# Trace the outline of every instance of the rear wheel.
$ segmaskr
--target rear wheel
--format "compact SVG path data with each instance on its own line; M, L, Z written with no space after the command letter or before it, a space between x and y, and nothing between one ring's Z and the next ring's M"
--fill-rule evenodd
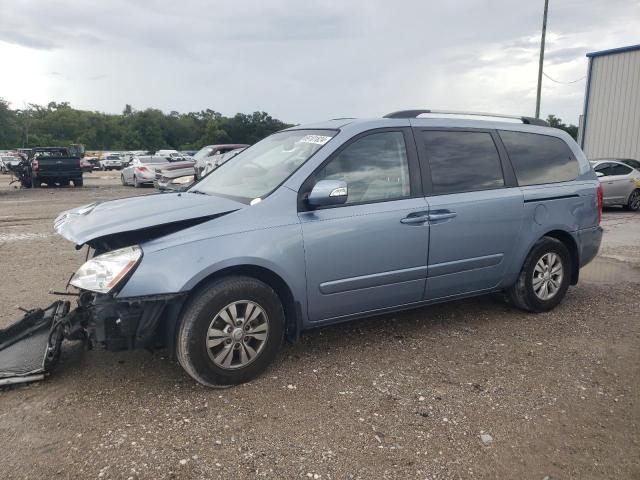
M540 312L549 311L559 304L564 297L569 286L572 268L570 254L564 244L555 238L542 237L534 246L527 257L517 281L508 291L509 296L512 302L521 309L532 312Z
M60 186L63 187L68 187L70 183L69 180L61 180L59 183Z
M134 174L133 179L133 184L135 188L140 188L141 186L141 185L138 181L137 177Z
M204 385L214 387L225 387L249 381L261 373L275 357L282 343L284 332L284 312L279 297L271 287L254 278L238 276L221 279L213 282L195 294L186 305L178 331L176 351L179 362L188 374Z
M628 199L627 206L626 204L625 208L631 211L636 211L640 210L640 189L635 189L630 195Z
M73 179L74 188L75 187L82 187L83 185L83 179L81 178L75 178L77 179Z
M123 186L126 186L127 184L125 180L125 178L123 174L121 174L121 182Z

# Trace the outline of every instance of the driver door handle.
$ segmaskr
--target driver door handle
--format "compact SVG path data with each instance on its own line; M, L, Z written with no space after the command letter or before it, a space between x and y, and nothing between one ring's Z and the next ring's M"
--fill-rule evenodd
M435 221L444 220L456 217L457 213L452 211L446 210L442 211L437 211L429 214L428 216L428 220L431 221Z
M422 224L428 221L428 215L419 215L415 216L408 216L401 219L400 221L402 224L406 224L413 225Z

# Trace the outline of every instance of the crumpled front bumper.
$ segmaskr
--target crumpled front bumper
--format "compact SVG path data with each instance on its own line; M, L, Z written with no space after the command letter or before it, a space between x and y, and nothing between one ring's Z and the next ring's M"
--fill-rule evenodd
M82 329L83 316L81 311L70 312L70 305L68 301L56 301L46 308L26 311L22 319L6 328L0 331L0 385L5 385L28 382L42 379L55 364L59 358L61 344L63 337L72 338Z

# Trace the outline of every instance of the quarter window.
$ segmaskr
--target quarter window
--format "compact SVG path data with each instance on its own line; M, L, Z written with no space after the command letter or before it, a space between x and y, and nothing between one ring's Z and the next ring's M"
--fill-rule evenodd
M504 180L499 155L491 134L484 132L427 130L421 132L431 173L433 193L437 195L499 188L504 186Z
M519 185L524 186L575 180L578 174L578 164L573 154L567 144L559 138L546 135L508 131L500 131L499 134L505 146L515 172Z
M348 196L346 204L369 202L398 199L411 196L408 161L403 132L382 132L365 136L350 144L317 173L316 180L341 180L346 182L348 187Z

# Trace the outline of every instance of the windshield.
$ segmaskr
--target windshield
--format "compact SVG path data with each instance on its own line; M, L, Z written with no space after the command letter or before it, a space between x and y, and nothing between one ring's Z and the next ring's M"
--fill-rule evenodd
M291 130L277 133L266 138L231 159L205 177L190 190L190 192L229 197L246 201L264 197L270 193L330 140L338 132L330 130Z

